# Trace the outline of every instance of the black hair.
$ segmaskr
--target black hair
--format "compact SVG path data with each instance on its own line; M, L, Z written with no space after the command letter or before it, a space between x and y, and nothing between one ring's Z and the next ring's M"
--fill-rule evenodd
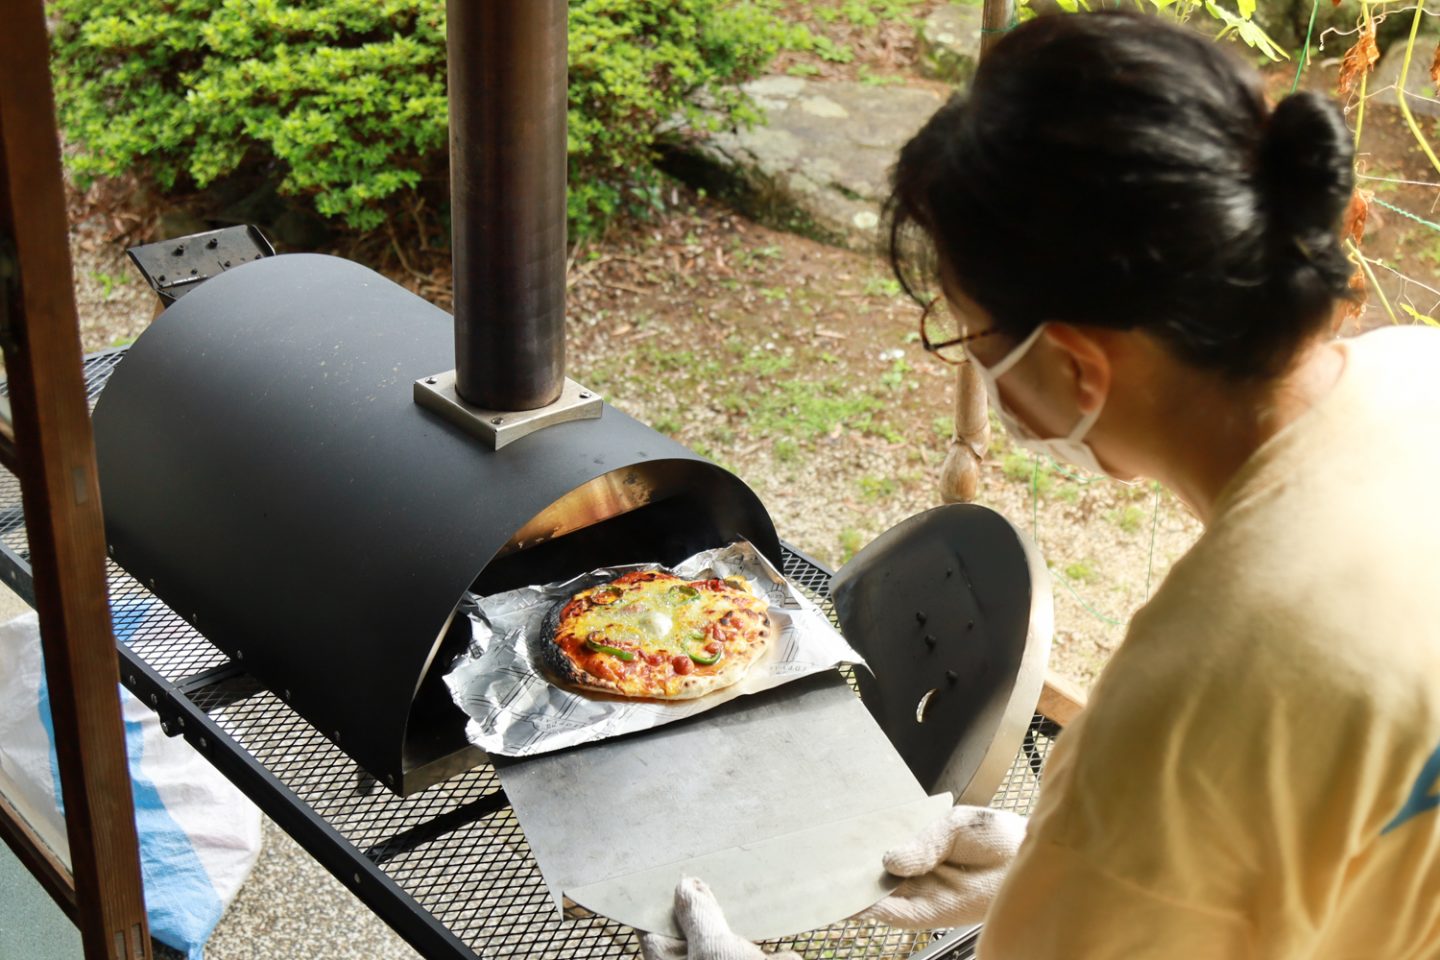
M1239 380L1272 377L1285 369L1302 343L1325 326L1338 299L1346 297L1352 268L1341 247L1338 226L1353 191L1353 145L1339 107L1323 96L1301 91L1268 108L1258 72L1222 46L1186 29L1135 14L1109 12L1038 17L1007 34L986 54L969 90L946 103L900 152L887 209L890 261L902 285L917 299L915 228L932 271L939 266L1008 333L1020 339L1046 320L1150 331L1164 340L1180 358Z

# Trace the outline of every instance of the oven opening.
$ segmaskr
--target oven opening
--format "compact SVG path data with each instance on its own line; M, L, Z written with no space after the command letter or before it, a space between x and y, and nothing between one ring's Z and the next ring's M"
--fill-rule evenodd
M470 591L483 596L529 585L561 581L601 567L641 563L673 565L698 552L746 537L764 551L768 527L758 524L752 507L719 477L730 476L714 465L686 461L653 463L608 474L566 496L526 524L474 581ZM454 704L443 679L454 659L465 650L471 635L469 617L457 607L440 635L417 688L405 734L403 793L408 794L474 765L482 755L465 738L466 715ZM572 528L562 522L560 534L529 541L541 524L584 516L601 500L615 506L615 490L629 490L633 499L623 512Z

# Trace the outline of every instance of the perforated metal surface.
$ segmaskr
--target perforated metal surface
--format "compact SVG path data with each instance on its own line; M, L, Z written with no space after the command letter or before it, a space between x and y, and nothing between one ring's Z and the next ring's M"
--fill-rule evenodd
M308 848L375 909L389 893L358 873L344 877L337 852L374 864L410 898L420 924L440 924L480 957L630 958L639 955L633 932L571 904L563 918L555 913L534 860L491 767L480 767L403 800L378 787L342 751L292 710L277 693L264 690L185 621L112 563L109 572L116 635L139 659L212 720L233 743L213 744L212 749L234 750L238 761L266 770L294 795L292 800L336 831L335 850ZM932 945L939 935L911 933L867 924L845 923L773 943L812 958L907 957ZM1026 742L995 799L995 805L1023 813L1030 810L1056 729L1037 714ZM29 576L18 481L0 470L0 541L7 549L6 564ZM830 573L799 553L786 549L784 573L834 618L827 594ZM92 399L124 354L118 350L88 358L85 371ZM133 675L123 678L133 690L151 689Z

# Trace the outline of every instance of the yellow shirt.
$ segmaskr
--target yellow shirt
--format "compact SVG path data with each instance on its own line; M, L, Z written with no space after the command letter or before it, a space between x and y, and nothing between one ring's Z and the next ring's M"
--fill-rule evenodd
M1204 534L1135 618L1081 716L1054 747L1026 841L990 914L978 949L981 960L1047 960L1051 958L1283 958L1440 959L1440 330L1390 327L1344 343L1347 366L1322 401L1264 445L1229 483Z

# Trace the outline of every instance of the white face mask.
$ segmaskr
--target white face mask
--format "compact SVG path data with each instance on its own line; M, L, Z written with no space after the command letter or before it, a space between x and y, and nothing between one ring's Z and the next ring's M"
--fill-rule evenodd
M991 367L987 368L966 348L970 361L981 377L992 407L1014 441L1022 447L1097 474L1107 475L1120 480L1104 468L1084 438L1098 419L1104 407L1104 402L1088 413L1083 414L1067 436L1052 438L1040 438L1008 409L1002 400L997 385L998 378L1015 366L1027 353L1043 332L1045 324L1041 324L1013 350Z

